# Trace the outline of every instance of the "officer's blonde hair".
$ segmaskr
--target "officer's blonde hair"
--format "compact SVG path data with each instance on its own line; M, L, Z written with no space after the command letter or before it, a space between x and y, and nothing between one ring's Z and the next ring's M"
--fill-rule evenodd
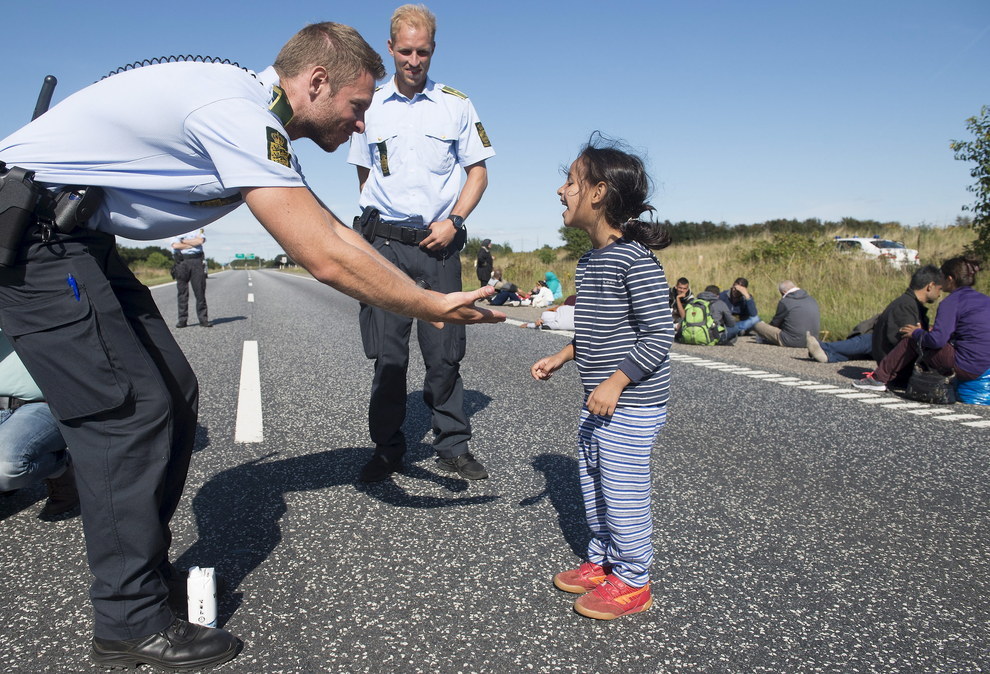
M436 16L424 5L406 4L396 9L391 19L390 30L390 38L394 41L401 26L406 25L415 28L424 29L429 33L431 41L435 41L436 29Z
M328 71L331 90L336 91L353 82L366 71L378 81L385 77L385 69L381 57L362 37L354 28L338 23L324 22L305 26L284 45L273 64L280 77L290 78L313 66L322 66Z

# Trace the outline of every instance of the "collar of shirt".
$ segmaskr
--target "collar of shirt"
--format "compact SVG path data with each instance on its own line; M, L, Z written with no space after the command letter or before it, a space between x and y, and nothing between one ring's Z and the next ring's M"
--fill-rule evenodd
M280 80L277 72L272 65L255 75L257 79L269 94L269 109L279 120L283 127L288 123L292 116L293 112L284 91L280 88Z
M395 76L393 75L381 88L382 98L382 102L385 103L393 99L404 102L414 103L418 100L425 98L433 102L437 102L437 98L441 93L436 82L427 77L423 91L415 94L411 100L399 92L395 84Z

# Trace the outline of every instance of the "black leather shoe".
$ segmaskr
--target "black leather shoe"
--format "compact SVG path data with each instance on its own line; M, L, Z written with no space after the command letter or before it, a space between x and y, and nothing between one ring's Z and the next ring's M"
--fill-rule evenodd
M125 640L110 640L93 637L91 657L98 664L113 667L130 667L145 664L167 671L183 671L209 668L231 660L238 654L242 645L238 639L225 630L198 626L177 618L167 629L149 636Z
M378 482L387 479L392 473L403 472L403 462L402 455L387 454L376 450L372 457L362 469L359 478L363 482Z
M445 472L458 474L462 478L470 480L474 480L487 479L489 475L485 467L468 452L451 458L436 458L436 464L438 469Z
M213 327L213 323L210 321L202 321L198 324L202 327L205 327L209 328Z
M184 328L188 325L186 321L178 321L175 326L177 328Z
M79 500L78 492L75 484L74 471L70 463L60 477L44 479L48 494L47 502L37 517L49 522L57 519L66 519L73 514L78 514Z

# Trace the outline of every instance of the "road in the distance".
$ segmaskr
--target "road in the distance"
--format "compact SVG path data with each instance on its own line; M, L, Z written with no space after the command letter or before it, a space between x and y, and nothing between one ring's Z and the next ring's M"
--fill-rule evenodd
M417 390L423 369L416 354L410 368L409 463L406 473L377 486L357 483L357 473L370 453L366 419L371 367L360 348L356 303L306 278L257 271L214 274L207 283L213 329L191 327L175 333L200 377L202 397L198 443L184 500L174 521L173 555L181 566L215 566L228 584L219 606L225 626L246 641L244 652L221 672L974 672L990 669L988 429L843 397L805 382L795 385L677 356L669 424L659 437L654 464L656 541L655 604L651 612L604 623L571 612L572 598L552 588L552 574L575 563L586 541L572 446L580 391L573 366L546 382L534 382L527 372L532 361L561 347L565 336L504 325L470 327L463 371L475 436L472 449L490 468L492 479L468 484L435 471L428 441L429 420ZM82 535L78 520L47 524L34 519L44 498L41 487L0 500L4 545L0 565L0 667L5 671L86 672L90 623ZM233 443L243 342L258 343L264 441ZM153 291L170 323L174 322L174 285Z

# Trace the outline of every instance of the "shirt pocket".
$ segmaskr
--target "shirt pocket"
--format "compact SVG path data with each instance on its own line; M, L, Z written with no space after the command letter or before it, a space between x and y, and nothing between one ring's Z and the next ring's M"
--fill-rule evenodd
M423 154L421 159L429 170L434 173L444 175L449 174L457 161L456 150L457 133L453 125L441 124L426 126L423 132L424 138L422 150Z
M368 136L369 153L373 161L381 170L383 176L388 176L395 172L397 161L401 161L397 151L398 150L396 141L397 135L393 133L387 133L374 137Z

